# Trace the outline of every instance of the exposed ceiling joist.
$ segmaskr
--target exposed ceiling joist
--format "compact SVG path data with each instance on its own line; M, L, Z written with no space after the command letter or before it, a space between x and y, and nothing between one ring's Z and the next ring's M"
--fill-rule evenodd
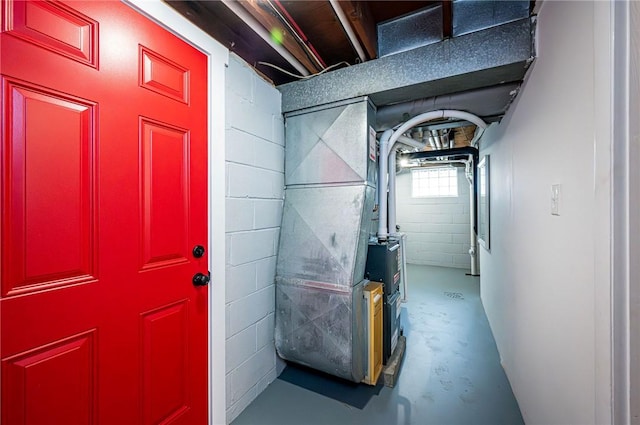
M270 32L275 42L281 44L311 73L316 73L322 70L322 65L309 49L301 43L299 34L297 34L287 26L286 18L279 16L274 5L271 1L262 1L251 0L237 2L266 29Z
M534 5L533 0L513 0L506 2L494 0L275 0L164 0L189 19L260 71L276 85L297 80L296 74L303 75L315 74L327 67L347 63L354 65L376 58L380 48L377 36L381 27L395 21L430 8L438 8L440 18L422 22L422 27L412 32L409 27L406 40L398 34L401 50L390 52L386 55L403 51L402 41L407 41L406 48L415 47L412 43L422 36L425 44L432 42L432 37L455 41L458 36L483 29L499 23L500 19L519 19L526 16L505 17L503 12L496 14L496 10L522 12L520 3L525 5L527 12ZM412 69L401 65L394 72L403 74ZM426 67L439 58L426 57ZM275 37L269 37L270 31L275 29ZM240 9L241 14L234 14L231 10ZM244 14L252 24L239 16ZM276 67L263 66L266 62ZM340 11L340 17L335 10L336 6ZM385 75L376 75L377 80Z
M376 47L376 25L368 3L367 2L350 0L341 0L340 4L344 12L349 19L355 32L365 49L369 59L373 59L377 56Z
M453 21L452 4L452 0L444 0L442 3L443 27L443 38L451 38L453 35Z

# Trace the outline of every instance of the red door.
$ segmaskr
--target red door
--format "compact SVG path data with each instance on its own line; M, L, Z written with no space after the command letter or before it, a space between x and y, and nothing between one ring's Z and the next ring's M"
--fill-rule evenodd
M123 4L112 1L27 2L3 0L0 64L2 98L0 272L0 300L1 418L3 424L108 424L207 423L208 388L207 331L208 316L207 286L195 286L191 280L196 273L207 273L207 253L197 258L197 244L207 250L207 57Z

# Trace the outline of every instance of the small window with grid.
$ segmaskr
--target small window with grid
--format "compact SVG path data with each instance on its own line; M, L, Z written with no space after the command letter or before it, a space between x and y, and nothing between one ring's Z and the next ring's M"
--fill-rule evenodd
M416 169L412 170L412 197L416 198L433 197L458 197L457 176L457 169L449 167L434 168Z

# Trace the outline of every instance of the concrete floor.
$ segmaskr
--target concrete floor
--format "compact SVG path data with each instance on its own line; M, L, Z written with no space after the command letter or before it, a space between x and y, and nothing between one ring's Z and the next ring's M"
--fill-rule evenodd
M465 270L428 266L408 265L409 283L408 302L403 304L402 323L407 341L407 349L396 387L392 388L350 384L330 377L290 366L234 421L232 425L314 425L363 424L372 425L414 424L460 424L515 425L524 423L509 383L501 366L499 356L479 296L479 278L465 275Z

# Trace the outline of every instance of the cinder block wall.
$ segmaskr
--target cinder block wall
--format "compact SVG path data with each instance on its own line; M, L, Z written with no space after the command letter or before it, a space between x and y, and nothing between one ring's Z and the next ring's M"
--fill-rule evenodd
M464 168L458 168L458 197L424 198L412 198L411 193L412 185L411 172L406 172L397 176L397 223L401 226L401 231L407 233L407 259L408 263L470 269L470 257L468 253L470 245L470 222L469 185L464 173Z
M281 95L276 89L262 79L238 57L231 54L226 75L226 272L226 396L227 420L228 424L276 378L276 355L273 342L275 298L274 285L276 259L283 204L284 178L284 125L281 113Z

